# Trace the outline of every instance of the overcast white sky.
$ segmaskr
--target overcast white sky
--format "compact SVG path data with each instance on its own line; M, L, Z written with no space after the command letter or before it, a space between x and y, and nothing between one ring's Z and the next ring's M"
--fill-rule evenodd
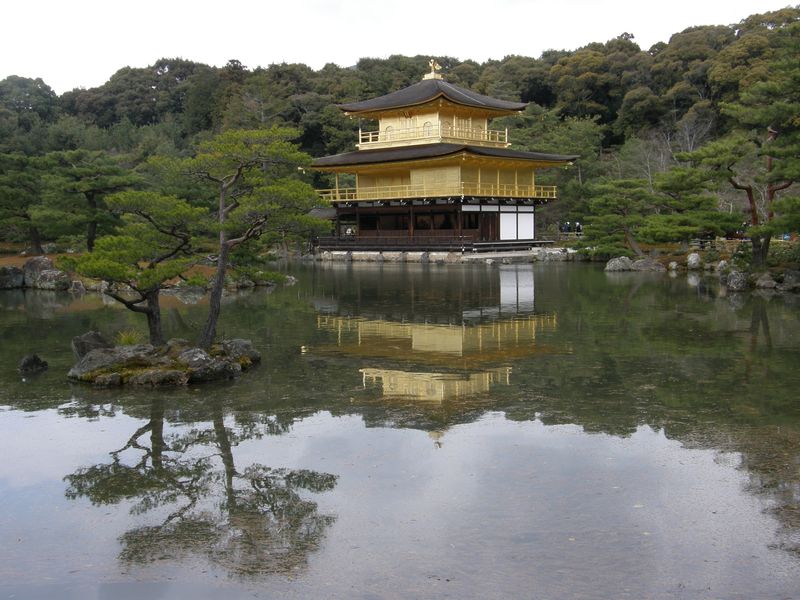
M789 6L792 0L494 0L478 2L471 0L257 0L70 0L21 0L2 4L3 33L0 37L0 80L9 75L41 78L59 94L74 88L99 86L123 66L144 67L163 57L179 57L218 66L236 58L249 68L283 62L302 62L317 70L330 61L344 67L352 65L361 57L387 57L392 54L446 55L481 62L514 54L537 57L546 49L575 49L593 41L603 42L625 32L634 33L636 42L645 49L692 25L733 24L750 15Z

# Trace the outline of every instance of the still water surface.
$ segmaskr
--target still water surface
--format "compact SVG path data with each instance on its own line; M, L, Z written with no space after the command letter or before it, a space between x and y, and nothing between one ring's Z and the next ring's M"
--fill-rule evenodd
M106 333L143 326L136 316L91 296L9 291L0 293L0 449L0 598L576 598L800 598L800 303L794 298L725 295L710 279L633 274L612 276L588 265L482 266L328 265L291 267L297 286L228 296L220 331L226 336L252 339L265 362L234 383L169 391L97 390L67 383L71 337L94 327ZM165 319L170 335L189 338L202 320L204 308L167 300ZM50 362L50 370L25 382L13 371L20 356L34 350Z

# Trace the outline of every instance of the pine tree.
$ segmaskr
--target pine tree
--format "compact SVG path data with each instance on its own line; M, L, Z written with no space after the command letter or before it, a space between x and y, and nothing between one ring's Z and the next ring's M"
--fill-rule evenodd
M99 237L94 252L81 255L71 266L82 275L103 280L115 286L123 284L133 297L119 292L113 287L105 292L130 310L147 315L150 344L160 345L164 343L159 304L160 291L166 282L184 273L193 263L193 232L207 213L205 209L190 206L187 202L176 197L141 191L125 191L110 196L106 199L109 209L122 216L124 224L115 234Z

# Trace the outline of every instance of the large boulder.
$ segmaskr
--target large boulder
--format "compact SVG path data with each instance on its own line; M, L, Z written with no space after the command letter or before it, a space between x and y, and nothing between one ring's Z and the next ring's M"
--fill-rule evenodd
M65 272L55 268L54 264L49 258L42 256L38 256L27 260L23 266L24 280L25 287L52 290L67 290L70 286L71 280Z
M608 272L629 271L632 269L632 261L627 257L623 257L625 256L611 259L607 263L604 270Z
M687 258L687 268L690 270L699 270L702 266L702 261L700 255L697 253L690 253Z
M191 383L211 381L227 379L231 379L238 375L241 371L241 365L237 362L213 357L204 350L200 348L189 348L178 355L177 361L187 367L188 373L188 382Z
M238 362L244 371L261 360L261 355L253 346L251 340L239 339L226 340L222 342L222 353L228 358Z
M68 373L68 378L76 380L89 381L93 380L94 376L101 374L105 371L117 371L125 369L140 368L154 365L154 357L155 349L150 343L126 346L119 346L108 348L96 348L91 350L79 360L77 364L72 367Z
M783 282L777 287L781 291L789 291L796 292L800 291L800 271L792 270L786 270L783 275Z
M777 285L770 273L766 272L759 275L756 279L755 283L755 287L759 289L774 289Z
M11 266L0 267L0 289L9 289L22 288L24 285L24 274L22 270L17 267Z
M60 291L69 289L71 285L71 279L66 272L55 269L49 269L40 272L36 284L37 289L50 290L58 290Z
M39 256L28 259L23 265L24 277L24 283L26 287L37 287L39 275L44 271L56 269L51 259L44 256Z
M651 258L642 258L631 263L631 270L636 271L666 272L666 268L659 262Z
M727 290L736 292L745 291L749 288L749 282L746 274L732 269L727 275L726 284Z
M112 348L113 344L106 339L97 331L90 331L86 333L75 337L71 340L71 345L73 353L78 360L82 359L89 352L94 349L101 348Z

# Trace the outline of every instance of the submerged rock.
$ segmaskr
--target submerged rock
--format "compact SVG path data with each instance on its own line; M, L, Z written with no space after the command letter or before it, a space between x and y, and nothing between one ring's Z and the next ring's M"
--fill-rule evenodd
M48 368L48 363L35 354L24 356L21 360L18 367L19 372L24 375L30 375L44 371Z

